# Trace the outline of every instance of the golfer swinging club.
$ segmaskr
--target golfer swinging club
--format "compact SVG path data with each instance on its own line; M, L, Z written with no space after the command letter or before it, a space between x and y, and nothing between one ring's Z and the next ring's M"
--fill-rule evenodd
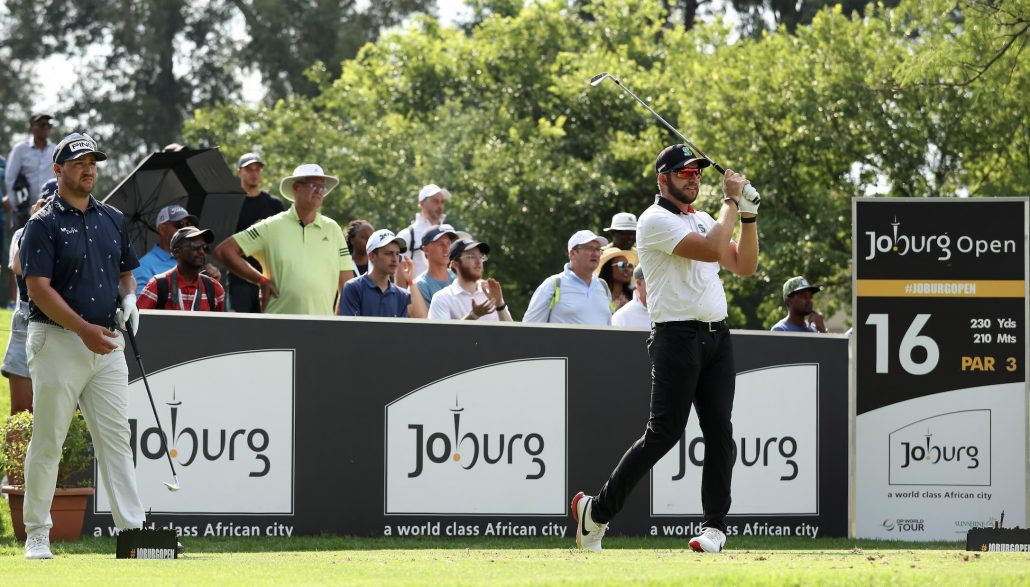
M703 531L688 542L696 552L720 552L725 544L725 520L731 505L731 476L736 454L730 418L736 385L731 336L726 324L727 302L719 274L720 266L745 277L756 271L758 255L757 218L758 204L740 196L748 181L744 176L727 169L723 179L723 201L717 222L704 211L695 211L692 205L698 196L702 171L712 163L680 143L661 150L655 163L659 193L654 204L640 216L637 227L638 254L648 287L648 309L653 326L647 349L652 362L650 414L643 436L632 444L595 498L580 492L572 499L572 514L577 524L577 546L598 552L609 521L621 510L629 493L646 473L679 441L693 403L706 445L701 484ZM738 210L741 218L740 243L732 241Z
M97 162L108 159L90 136L73 132L57 145L53 165L58 181L58 193L27 223L21 248L21 262L31 300L27 340L28 364L34 386L34 424L25 464L25 500L23 508L26 531L25 558L30 559L52 559L49 541L50 512L63 445L77 403L80 407L92 436L103 483L111 497L113 520L120 530L142 527L146 515L139 499L129 439L128 406L128 370L123 351L124 339L114 326L137 331L139 316L136 306L136 283L130 271L139 265L128 236L122 213L91 196L97 177Z

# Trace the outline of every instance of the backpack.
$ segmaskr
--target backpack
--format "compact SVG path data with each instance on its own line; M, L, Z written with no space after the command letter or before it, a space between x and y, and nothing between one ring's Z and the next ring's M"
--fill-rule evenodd
M552 276L554 279L554 292L548 307L548 312L546 322L550 323L550 320L553 309L560 299L560 282L563 272ZM597 278L602 283L610 303L612 296L610 289L607 283L603 279Z
M156 309L166 309L165 306L168 300L169 293L173 287L177 289L177 270L175 268L160 275L156 276L157 294ZM204 285L204 291L208 301L209 307L212 311L215 309L215 295L214 280L210 277L203 274L199 274L200 278Z

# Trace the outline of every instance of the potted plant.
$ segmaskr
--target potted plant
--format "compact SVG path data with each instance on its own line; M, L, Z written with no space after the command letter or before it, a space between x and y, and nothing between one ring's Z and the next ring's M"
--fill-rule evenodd
M58 471L55 496L51 508L52 527L50 535L51 540L73 541L80 537L88 498L93 494L92 477L93 448L90 434L80 411L76 410L67 434ZM22 509L24 494L24 472L25 459L32 432L32 412L24 411L9 416L0 430L0 468L6 472L9 485L4 485L0 490L8 495L15 535L20 541L26 538Z

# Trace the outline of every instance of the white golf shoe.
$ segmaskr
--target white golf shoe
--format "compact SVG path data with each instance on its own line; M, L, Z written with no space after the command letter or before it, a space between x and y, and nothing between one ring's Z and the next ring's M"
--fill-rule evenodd
M701 534L693 538L689 542L690 548L696 552L717 553L721 552L726 542L726 536L722 531L709 527L705 527Z
M576 541L577 547L600 553L602 549L601 542L607 528L607 524L598 524L593 521L591 514L593 498L584 494L584 492L579 492L573 499L571 503L572 514L577 526L576 533Z
M28 536L25 545L25 558L30 560L47 559L52 559L53 555L50 549L50 542L47 531L32 534Z

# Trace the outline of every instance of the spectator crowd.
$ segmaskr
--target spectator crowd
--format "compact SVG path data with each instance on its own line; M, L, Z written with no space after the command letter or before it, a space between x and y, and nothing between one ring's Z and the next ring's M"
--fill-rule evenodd
M234 168L245 196L233 234L216 243L214 234L182 205L172 204L159 208L150 225L159 242L141 255L131 272L136 287L131 301L138 309L462 320L513 323L515 315L505 300L503 285L488 273L505 258L491 247L489 235L472 235L445 222L448 202L456 195L432 182L411 195L414 220L395 232L366 218L352 219L343 226L321 212L323 203L341 181L316 163L298 162L292 174L283 178L265 178L265 163L259 152L241 154ZM638 219L632 212L618 212L600 234L586 227L567 238L567 261L538 283L521 320L527 323L556 323L651 328L646 283L636 245ZM32 408L32 388L24 348L31 298L21 271L27 258L20 241L29 218L53 202L63 201L55 175L60 146L50 141L53 115L38 112L29 117L28 136L14 145L6 159L0 156L0 175L4 217L0 230L13 232L9 247L10 291L14 311L10 341L0 372L11 381L12 411ZM813 308L813 297L823 286L796 275L783 284L782 294L788 315L773 327L774 331L827 332L822 315ZM278 181L276 195L265 190Z

